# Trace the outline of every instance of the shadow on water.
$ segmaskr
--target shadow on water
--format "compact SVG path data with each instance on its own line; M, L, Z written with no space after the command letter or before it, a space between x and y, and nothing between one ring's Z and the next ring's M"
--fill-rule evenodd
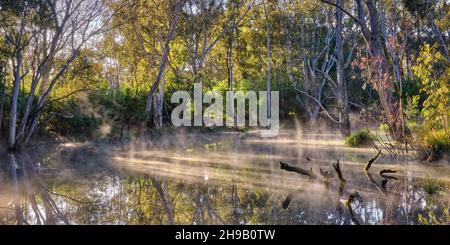
M450 224L449 182L450 166L446 163L427 165L405 158L391 159L382 155L374 162L369 171L364 171L364 165L377 153L370 149L349 149L343 146L339 137L328 134L299 134L294 131L286 131L276 139L264 140L252 134L247 135L228 133L203 136L192 134L169 136L157 141L138 140L124 147L111 144L69 143L52 148L44 148L18 154L3 154L0 158L0 223L5 224ZM280 169L280 161L289 164Z

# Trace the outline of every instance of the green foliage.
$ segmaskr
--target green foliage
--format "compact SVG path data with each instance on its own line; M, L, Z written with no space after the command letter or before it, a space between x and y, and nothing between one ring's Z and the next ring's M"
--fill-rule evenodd
M446 59L437 51L436 46L432 46L426 44L422 46L416 65L413 68L414 75L420 79L421 83L421 91L426 95L420 115L423 120L422 126L416 129L417 138L416 143L420 145L424 152L423 158L431 160L435 160L440 157L442 152L448 152L450 149L450 89L450 68ZM412 106L411 109L415 114L417 110L417 106ZM413 102L417 103L418 99L414 97Z
M84 137L95 136L100 124L100 119L95 117L92 113L83 110L83 108L79 106L79 102L76 101L76 99L70 99L68 102L55 104L51 110L53 111L46 115L43 116L47 118L46 130L52 133L55 133L62 136L71 136Z
M351 135L345 138L345 144L352 147L368 146L374 140L370 133L368 131L364 130L360 130L360 131L353 132Z
M388 124L384 123L383 123L379 125L379 130L383 132L388 132L389 131L389 127Z

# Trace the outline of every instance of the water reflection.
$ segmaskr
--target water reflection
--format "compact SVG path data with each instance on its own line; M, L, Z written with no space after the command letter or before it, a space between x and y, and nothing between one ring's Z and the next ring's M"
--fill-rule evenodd
M124 148L103 144L68 144L49 149L48 147L18 154L3 154L0 158L0 223L5 224L450 224L449 171L448 164L423 165L407 159L391 159L381 156L368 171L364 171L365 164L376 152L370 149L348 150L330 135L299 135L294 132L285 132L276 140L272 139L270 144L250 134L243 137L234 134L205 137L197 135L167 136L164 140L138 141ZM292 166L317 173L315 179L281 169L279 161L289 162ZM316 141L318 148L311 147ZM292 140L293 135L299 138Z

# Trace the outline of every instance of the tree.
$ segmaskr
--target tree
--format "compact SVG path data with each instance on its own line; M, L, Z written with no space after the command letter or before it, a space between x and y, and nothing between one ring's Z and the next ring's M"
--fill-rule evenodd
M89 1L85 0L43 1L23 0L25 1L8 1L2 2L2 19L9 21L4 25L7 43L13 47L13 51L10 57L14 77L11 98L11 106L9 116L9 130L8 145L10 149L17 149L26 144L37 129L40 115L50 94L67 69L79 54L81 49L93 36L102 32L106 26L111 12L106 11L106 7L102 0ZM20 123L18 126L19 113L18 108L19 92L21 85L24 81L29 81L30 90L27 96L25 106L20 114ZM36 92L38 97L35 99Z
M350 127L349 112L348 103L347 88L345 79L344 62L343 32L343 13L341 9L344 5L344 0L337 0L337 4L336 11L336 58L337 56L336 67L337 71L336 72L336 99L339 111L339 125L341 133L344 137L350 135Z
M334 2L326 0L320 0L323 2L334 6L340 9L354 20L359 25L366 44L367 60L362 66L365 66L367 71L367 78L377 91L380 99L380 101L385 113L391 136L396 140L403 140L405 137L406 128L400 101L396 97L394 91L399 84L391 83L387 59L384 52L384 47L382 39L382 33L380 21L380 12L376 1L372 0L366 0L364 6L361 0L355 0L357 15L356 17L348 11L342 6L338 5ZM366 10L365 6L369 14L367 22Z

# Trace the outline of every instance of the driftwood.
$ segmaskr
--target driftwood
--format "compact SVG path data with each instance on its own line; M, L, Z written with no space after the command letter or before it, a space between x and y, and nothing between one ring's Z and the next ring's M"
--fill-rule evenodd
M336 162L332 164L334 168L337 173L339 179L341 183L345 183L347 182L343 176L342 173L339 162L339 160L336 161Z
M294 172L298 173L302 175L308 176L308 177L313 179L317 178L317 176L313 171L311 167L310 170L308 170L298 167L292 166L287 163L280 162L280 168L285 170L288 171Z
M377 155L373 158L369 160L364 169L364 171L367 171L365 172L369 171L370 168L373 163L377 160L381 153L381 150L379 150Z

